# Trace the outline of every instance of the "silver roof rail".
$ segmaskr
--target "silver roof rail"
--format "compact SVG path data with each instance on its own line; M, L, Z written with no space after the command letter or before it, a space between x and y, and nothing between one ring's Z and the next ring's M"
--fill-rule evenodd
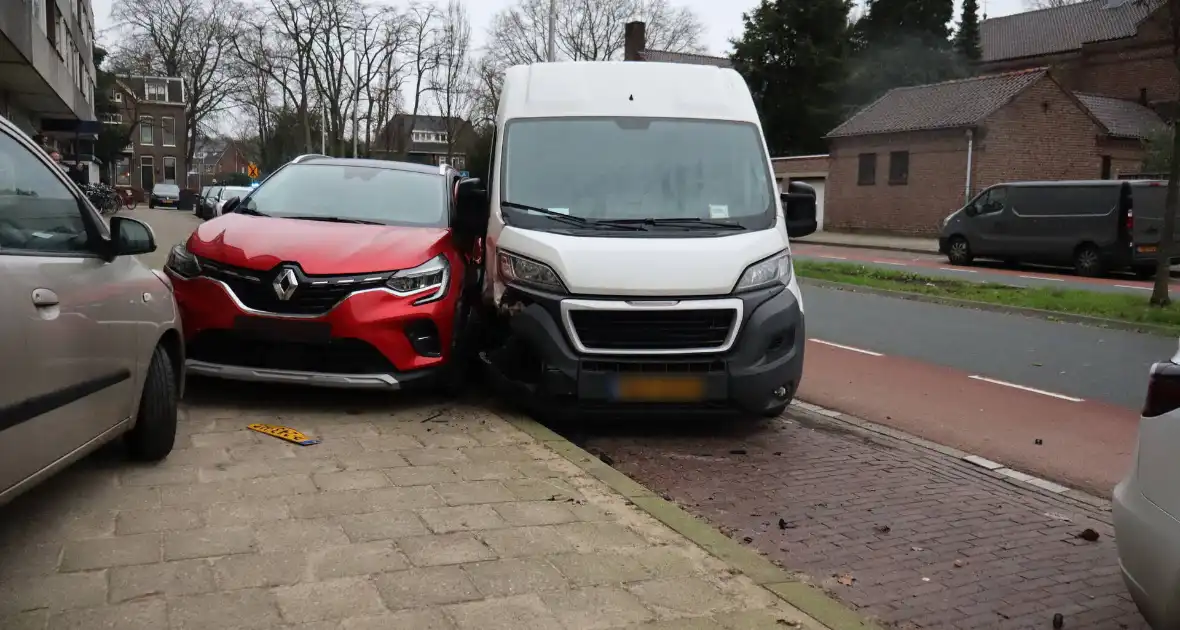
M311 154L306 154L300 155L291 160L291 163L295 163L297 164L312 158L325 158L329 156L313 153Z

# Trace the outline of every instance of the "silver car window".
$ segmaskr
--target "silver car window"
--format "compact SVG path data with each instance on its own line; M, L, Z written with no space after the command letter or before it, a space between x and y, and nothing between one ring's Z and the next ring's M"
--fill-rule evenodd
M0 133L0 253L34 252L55 253L88 252L89 246L86 225L78 200L67 185L54 174L48 166L8 134Z

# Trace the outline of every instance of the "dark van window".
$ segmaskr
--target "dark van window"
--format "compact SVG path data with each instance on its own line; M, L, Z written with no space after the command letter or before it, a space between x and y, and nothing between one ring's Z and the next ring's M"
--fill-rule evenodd
M1007 194L1006 188L1001 187L990 189L985 197L980 199L979 206L979 214L990 214L999 212L1003 210L1005 206Z
M875 185L876 177L876 153L865 153L859 155L858 168L858 185Z
M909 151L896 151L890 153L889 174L889 184L894 185L904 185L908 183L909 160Z

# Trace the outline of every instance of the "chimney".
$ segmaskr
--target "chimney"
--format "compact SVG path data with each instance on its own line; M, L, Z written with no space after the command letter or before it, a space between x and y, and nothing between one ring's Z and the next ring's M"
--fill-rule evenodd
M646 30L645 23L641 21L635 21L625 24L624 61L642 61L641 53L646 47Z

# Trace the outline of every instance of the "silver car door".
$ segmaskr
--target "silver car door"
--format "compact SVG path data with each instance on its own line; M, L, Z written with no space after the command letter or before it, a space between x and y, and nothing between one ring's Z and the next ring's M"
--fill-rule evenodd
M21 481L111 430L130 417L133 406L138 327L133 317L137 308L131 256L107 261L99 252L108 236L105 224L71 184L33 144L9 126L0 126L0 255L2 262L6 319L17 321L24 336L24 352L5 360L21 368L19 400L5 413L7 427L0 437L0 479Z

